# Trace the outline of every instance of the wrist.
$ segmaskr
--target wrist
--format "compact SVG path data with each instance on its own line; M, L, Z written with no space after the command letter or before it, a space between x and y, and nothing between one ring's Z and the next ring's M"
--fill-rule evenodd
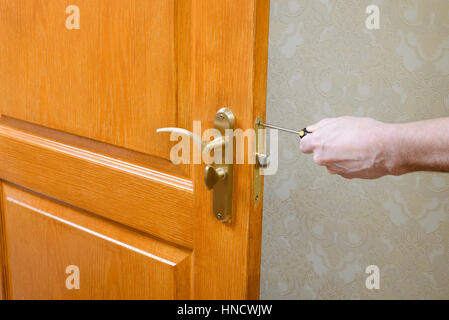
M407 165L407 156L406 152L407 148L407 141L403 140L403 135L405 128L400 124L384 124L384 129L383 142L382 140L385 159L385 165L387 172L387 174L396 176L404 174L408 172Z

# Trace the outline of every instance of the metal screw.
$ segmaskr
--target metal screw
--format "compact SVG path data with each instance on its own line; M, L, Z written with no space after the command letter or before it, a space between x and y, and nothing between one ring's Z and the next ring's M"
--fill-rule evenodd
M219 114L219 117L218 115L219 119L223 120L224 119L224 115L223 114Z
M257 201L259 198L258 194L257 196L256 194L255 200Z
M219 213L217 214L217 218L221 220L222 219L222 215L223 214Z

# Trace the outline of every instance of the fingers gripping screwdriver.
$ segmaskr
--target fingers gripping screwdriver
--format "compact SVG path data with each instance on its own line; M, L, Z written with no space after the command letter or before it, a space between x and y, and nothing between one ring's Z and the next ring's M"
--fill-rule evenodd
M270 124L261 122L257 123L261 126L268 128L274 129L290 133L295 134L297 134L300 138L301 139L305 137L306 135L312 133L305 128L302 129L298 131L286 128L285 128Z

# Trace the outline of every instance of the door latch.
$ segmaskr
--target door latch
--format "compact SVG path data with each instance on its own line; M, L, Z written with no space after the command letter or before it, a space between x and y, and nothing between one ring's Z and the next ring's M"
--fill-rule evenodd
M254 173L253 175L254 179L253 183L254 189L254 201L256 205L261 198L262 186L261 170L268 168L270 165L270 158L266 152L265 129L263 128L268 128L290 133L295 134L302 140L306 135L311 134L306 128L298 131L278 126L264 122L263 118L260 116L255 119L255 160ZM273 162L277 163L277 156ZM276 144L276 151L277 149L277 142Z
M265 140L264 142L265 137L258 132L264 127L259 124L263 121L263 117L258 117L255 122L255 164L253 172L254 203L257 204L261 198L262 188L262 179L260 171L260 168L266 168L269 164L269 157L266 153L265 148Z

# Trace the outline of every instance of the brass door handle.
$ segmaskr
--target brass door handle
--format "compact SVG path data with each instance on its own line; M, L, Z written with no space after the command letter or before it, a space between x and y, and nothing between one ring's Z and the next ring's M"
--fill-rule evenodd
M220 137L206 143L207 142L201 141L200 137L192 133L192 132L182 128L172 127L168 127L164 128L160 128L155 131L159 133L166 132L168 132L172 133L173 132L190 137L194 143L200 149L203 154L208 154L215 148L224 146L227 142L228 137Z
M222 222L226 222L231 221L233 204L233 158L231 163L226 163L226 147L233 151L233 131L235 123L234 115L230 109L226 108L221 108L216 114L214 120L214 126L222 135L209 142L202 141L200 137L185 129L172 127L157 129L157 132L173 132L190 137L201 150L202 153L208 155L213 150L221 149L222 158L220 162L209 165L205 168L204 178L205 184L207 189L212 190L213 194L213 212L215 217Z
M226 177L226 171L222 168L215 168L212 166L207 166L205 170L205 176L204 178L207 189L211 190L217 183L225 179Z
M168 132L171 133L176 133L190 137L194 143L198 147L202 150L203 150L204 144L201 140L201 138L194 134L192 132L182 128L172 127L166 127L164 128L159 128L155 131L158 133Z

